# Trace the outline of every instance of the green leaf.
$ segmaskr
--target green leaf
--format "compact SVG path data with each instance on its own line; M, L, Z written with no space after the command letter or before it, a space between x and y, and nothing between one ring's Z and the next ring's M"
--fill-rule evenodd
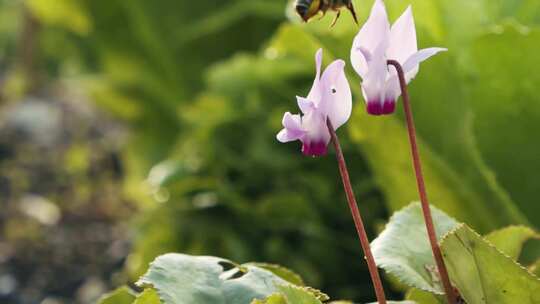
M374 171L376 181L386 195L388 208L395 211L403 208L406 203L418 199L417 187L410 156L410 148L406 130L402 122L391 118L383 120L366 114L362 108L355 112L349 124L349 131L354 141L358 143ZM420 140L419 146L421 151L423 171L430 200L435 205L445 209L448 213L465 222L474 223L474 227L481 227L485 229L493 229L498 221L495 217L484 216L493 209L486 204L492 200L482 199L483 194L477 192L480 187L472 189L462 175L424 142ZM508 219L502 219L501 223L513 222ZM482 181L477 181L473 184L478 185ZM507 213L501 212L505 218Z
M540 277L540 259L538 259L528 268L530 272L537 276L538 277Z
M143 291L137 298L133 304L159 304L161 303L160 299L158 295L154 289L148 288Z
M283 286L279 286L279 289L282 294L284 294L287 300L287 303L292 304L322 304L321 300L329 300L327 296L325 296L320 300L320 292L313 292L313 289L291 285L285 285Z
M140 286L150 286L156 289L165 304L249 304L254 299L262 299L278 291L277 285L289 285L286 281L267 270L251 265L239 265L222 258L206 256L192 256L181 254L166 254L157 258L151 265L147 273L136 283Z
M497 178L515 200L518 205L534 224L540 225L540 204L535 203L537 196L537 175L540 169L538 158L539 145L537 141L532 141L529 135L540 132L540 99L537 93L537 85L540 81L540 74L531 72L530 67L540 65L540 58L535 51L540 47L540 29L524 27L518 24L511 23L498 27L475 40L471 51L474 63L470 77L471 81L466 82L471 92L466 101L475 113L474 127L480 150L489 166L497 173ZM519 153L515 153L518 146Z
M385 303L392 304L416 304L416 302L412 301L388 301ZM376 304L380 302L371 302L373 303L369 303L372 304Z
M442 296L433 294L428 292L413 288L407 292L406 297L407 300L411 300L419 304L442 304L446 303L446 300L442 298Z
M278 287L280 293L274 294L263 300L255 300L250 304L322 304L321 300L322 301L326 301L329 299L327 295L323 293L318 290L308 287L297 286L293 285L282 285Z
M494 231L484 237L495 246L499 250L515 260L518 260L519 257L524 244L527 241L534 238L538 239L540 237L533 229L523 226L511 226L498 230Z
M263 300L256 299L250 304L289 304L287 301L287 300L283 294L274 294Z
M261 263L255 262L257 263L249 263L246 265L252 265L260 268L265 269L271 272L282 279L295 285L301 286L305 285L305 284L301 276L289 269L277 264Z
M419 203L414 203L395 213L391 218L383 231L371 244L372 251L377 265L389 273L393 275L408 286L438 294L444 293L435 273L436 268L425 226L421 207ZM457 222L438 209L432 206L431 210L438 239L459 225Z
M113 291L102 296L100 300L97 302L100 304L132 304L135 299L135 297L132 292L128 287L121 287Z
M465 225L461 225L441 240L441 247L450 276L464 299L468 304L482 304L486 303L509 304L540 304L540 280L510 258L502 253L476 233Z

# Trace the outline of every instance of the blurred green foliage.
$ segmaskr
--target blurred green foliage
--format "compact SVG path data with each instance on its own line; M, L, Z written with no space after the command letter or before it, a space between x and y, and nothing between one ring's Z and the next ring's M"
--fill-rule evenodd
M275 139L282 113L296 109L294 96L306 94L313 78L315 49L324 47L326 63L337 57L348 59L352 38L357 30L350 16L344 13L335 28L329 28L332 16L304 25L285 19L287 0L195 0L127 1L83 0L60 1L34 0L25 2L3 1L0 54L17 57L15 32L22 32L22 22L9 22L25 7L41 26L37 32L34 71L45 79L68 80L71 85L83 87L99 106L130 126L130 140L123 150L122 159L127 165L126 191L140 202L141 213L135 220L135 243L126 268L133 279L142 274L151 260L159 254L172 251L223 256L240 262L265 261L284 265L301 273L309 285L327 291L333 298L372 299L371 290L332 156L319 159L303 158L296 143L281 145ZM511 224L540 225L540 205L536 202L537 174L540 170L539 145L534 135L540 132L540 97L534 92L540 81L534 67L540 65L540 5L537 0L457 1L417 0L405 1L387 0L392 20L409 4L413 5L420 46L448 46L449 51L422 65L421 72L410 87L426 174L428 191L433 204L482 233ZM364 114L358 79L348 65L347 71L355 96L355 114L340 132L360 206L373 235L376 228L386 221L388 214L418 199L402 117L369 117ZM5 76L6 88L17 87L19 60ZM373 1L354 1L363 22Z

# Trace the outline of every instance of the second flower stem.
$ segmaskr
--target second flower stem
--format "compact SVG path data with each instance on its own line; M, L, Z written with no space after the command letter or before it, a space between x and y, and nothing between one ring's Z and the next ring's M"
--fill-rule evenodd
M437 239L426 191L418 149L416 137L416 132L405 78L402 66L396 60L388 60L388 65L392 65L396 69L399 79L402 96L403 105L407 124L412 157L421 204L427 231L433 254L442 283L444 288L448 303L453 304L457 304L457 297L451 284L448 274Z
M334 146L339 167L340 174L342 179L348 203L354 222L361 245L364 252L370 274L374 287L377 299L379 304L387 304L384 291L374 258L371 251L369 242L359 210L357 204L350 180L347 167L337 135L329 119L327 121L327 126L331 136L332 142Z

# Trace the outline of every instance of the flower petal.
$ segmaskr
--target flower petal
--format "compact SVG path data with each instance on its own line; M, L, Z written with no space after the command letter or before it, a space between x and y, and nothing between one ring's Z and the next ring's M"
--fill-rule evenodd
M292 141L300 139L304 136L306 132L302 129L302 121L300 115L297 114L293 115L289 112L286 112L282 120L282 123L284 127L276 136L277 140L283 143Z
M393 99L394 103L401 94L401 90L398 77L397 74L394 68L394 72L387 80L385 86L385 96L386 102L392 101Z
M383 103L385 99L385 87L388 76L388 70L386 57L384 53L388 45L388 38L387 40L382 41L375 51L372 59L369 63L369 69L362 83L362 87L365 99L368 104L374 102Z
M387 53L388 58L396 60L401 64L402 64L412 55L418 51L417 44L417 40L414 20L411 6L409 6L401 16L396 21L391 27L390 38L390 44Z
M370 14L368 19L355 37L351 51L351 63L356 72L363 78L368 74L368 64L371 59L370 57L374 52L380 42L387 39L390 35L390 26L385 6L382 0L376 0Z
M402 68L405 74L405 79L408 84L415 76L418 72L419 67L419 63L442 51L448 50L444 48L438 48L434 47L420 50L408 58L402 66ZM394 67L390 67L390 76L386 82L386 99L397 99L401 94L401 90L397 73Z
M307 97L307 99L308 99L316 103L320 102L321 95L320 80L322 61L323 51L324 50L320 49L316 52L315 58L316 66L316 75L311 89Z
M328 117L332 123L333 127L336 129L343 125L350 117L352 109L352 95L350 87L344 71L345 63L343 60L336 60L329 65L324 72L321 78L321 84L323 95L321 102L319 106L320 111Z
M297 103L302 113L305 114L314 109L315 108L315 104L310 100L309 99L298 96L297 97Z
M407 83L415 77L418 72L419 68L419 63L442 51L447 51L447 48L432 47L432 48L423 49L413 54L409 57L406 60L402 65L406 78Z

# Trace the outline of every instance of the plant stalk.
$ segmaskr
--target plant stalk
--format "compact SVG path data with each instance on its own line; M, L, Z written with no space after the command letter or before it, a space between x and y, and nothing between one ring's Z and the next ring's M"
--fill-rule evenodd
M402 66L396 60L388 60L388 65L392 65L396 69L399 79L402 96L403 106L406 119L413 162L420 199L424 218L431 247L445 292L448 303L453 304L457 304L457 296L451 284L448 274L437 239L426 191L425 186L417 143L415 126L408 93L407 86Z
M361 245L363 250L373 284L377 299L379 304L387 304L383 286L370 248L370 244L363 223L357 204L350 180L346 163L342 151L339 140L330 120L328 118L327 125L336 153L339 169L347 199Z

